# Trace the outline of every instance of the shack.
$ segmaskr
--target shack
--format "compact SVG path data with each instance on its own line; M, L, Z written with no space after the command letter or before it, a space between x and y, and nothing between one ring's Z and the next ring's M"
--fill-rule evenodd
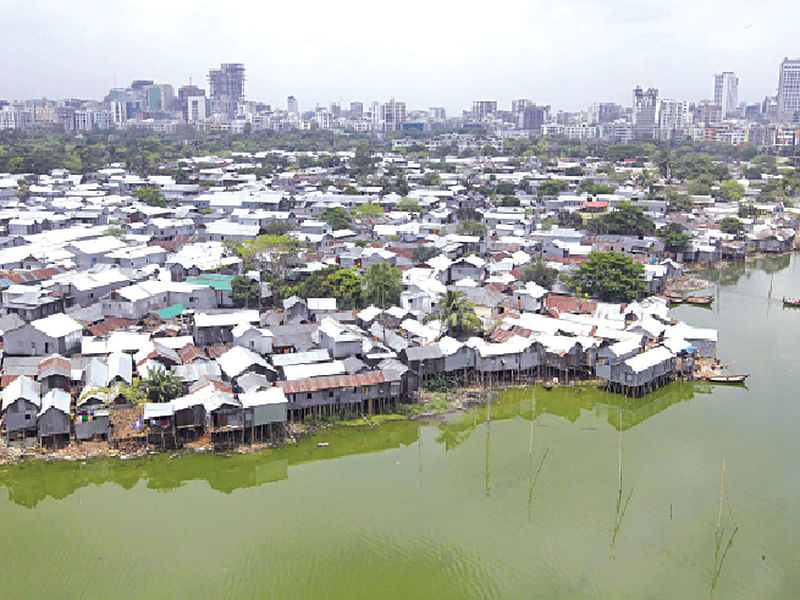
M245 432L247 440L251 442L268 440L273 441L284 437L284 425L287 419L287 411L288 401L281 387L273 387L268 389L256 391L240 395L239 399L243 407Z
M36 435L37 429L36 421L41 402L37 385L32 379L26 376L19 376L10 383L2 392L2 414L7 433L9 439Z
M71 420L70 411L71 397L69 392L55 388L48 391L41 399L41 406L37 416L38 440L43 445L51 445L57 447L68 444L71 431Z

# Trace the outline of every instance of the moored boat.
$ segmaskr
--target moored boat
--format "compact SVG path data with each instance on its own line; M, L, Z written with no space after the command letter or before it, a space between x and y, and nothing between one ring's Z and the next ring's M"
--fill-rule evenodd
M705 380L714 383L744 383L749 374L739 374L737 375L711 375L706 377Z
M710 305L713 301L713 296L688 296L685 301L690 304L703 305Z
M782 299L783 305L786 306L796 307L800 307L800 299L785 297L785 295Z

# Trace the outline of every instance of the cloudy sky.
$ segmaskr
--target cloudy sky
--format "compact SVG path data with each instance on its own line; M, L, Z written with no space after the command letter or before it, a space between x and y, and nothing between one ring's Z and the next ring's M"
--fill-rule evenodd
M795 0L730 0L726 2L701 0L566 0L562 2L531 0L464 1L410 0L380 3L374 0L304 1L116 0L3 0L3 18L0 24L0 54L5 58L0 79L0 98L61 97L102 98L113 85L128 85L132 79L151 79L177 87L191 80L204 86L208 68L223 62L244 62L247 70L246 97L284 107L287 94L297 95L302 109L334 101L405 99L411 109L444 106L452 113L469 106L473 99L494 99L507 108L512 98L524 97L568 110L579 110L592 101L614 101L628 105L633 86L658 87L662 97L698 100L712 96L713 73L732 69L740 78L740 100L759 101L776 90L779 61L785 56L800 57L800 42L796 25L800 20L800 3Z

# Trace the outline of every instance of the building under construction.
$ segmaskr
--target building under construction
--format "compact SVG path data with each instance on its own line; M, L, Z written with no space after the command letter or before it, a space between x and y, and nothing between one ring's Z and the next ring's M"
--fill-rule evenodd
M244 100L245 66L241 63L222 63L219 69L210 69L208 75L211 110L213 114L224 114L231 118L236 115L237 103Z

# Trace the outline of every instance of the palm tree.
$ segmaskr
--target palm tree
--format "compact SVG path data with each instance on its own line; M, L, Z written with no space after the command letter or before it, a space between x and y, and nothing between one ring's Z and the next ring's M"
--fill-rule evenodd
M447 333L455 336L482 333L482 323L479 317L475 314L473 305L467 301L462 292L447 290L446 294L442 296L437 305L437 312L427 316L425 320L441 319L440 335Z

